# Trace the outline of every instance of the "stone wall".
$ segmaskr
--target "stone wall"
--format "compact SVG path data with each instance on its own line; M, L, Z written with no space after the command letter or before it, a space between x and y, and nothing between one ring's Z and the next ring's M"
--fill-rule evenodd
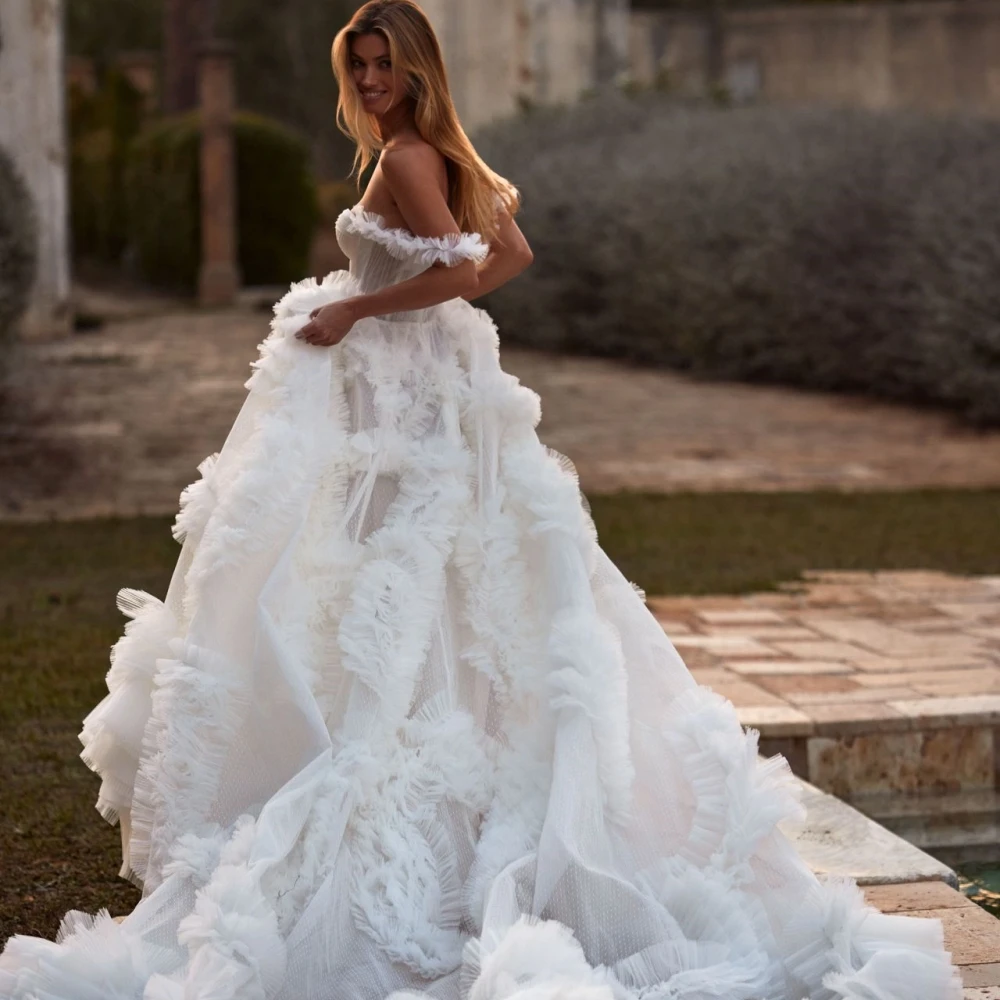
M0 7L0 144L11 154L32 195L38 223L39 261L37 278L23 328L27 336L48 336L66 331L69 320L69 252L66 137L65 132L62 14L60 0L2 0Z
M725 84L736 100L802 101L878 108L916 108L934 111L961 111L1000 114L1000 0L934 0L925 2L778 7L728 13L725 19L723 58ZM704 22L694 16L666 12L636 11L630 17L629 58L631 74L642 83L659 79L687 94L704 94L707 84L707 35Z
M627 68L628 0L462 0L424 0L423 5L440 37L447 62L451 87L464 124L468 130L514 113L526 105L571 102L588 90L613 79Z

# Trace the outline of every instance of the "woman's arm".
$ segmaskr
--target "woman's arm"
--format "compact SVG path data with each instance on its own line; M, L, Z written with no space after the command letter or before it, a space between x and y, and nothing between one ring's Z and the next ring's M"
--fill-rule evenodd
M316 345L337 344L354 324L363 318L430 307L472 293L478 287L479 279L475 262L467 258L452 267L437 262L420 274L380 290L335 302L318 310L314 317L296 336ZM446 200L446 182L439 153L430 146L408 145L381 154L379 166L392 196L410 231L420 237L439 237L460 232Z
M532 251L520 229L505 208L502 212L497 236L492 243L489 255L478 271L478 287L463 294L464 299L471 300L494 290L522 272L530 265L533 259Z

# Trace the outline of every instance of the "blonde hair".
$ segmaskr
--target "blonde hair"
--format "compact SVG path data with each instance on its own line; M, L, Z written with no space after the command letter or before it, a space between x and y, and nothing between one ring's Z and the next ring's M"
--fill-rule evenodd
M347 25L337 33L332 46L332 65L339 87L337 114L338 127L357 144L352 174L356 174L360 188L360 177L384 146L375 117L364 110L354 81L351 63L351 45L356 36L379 33L388 44L392 65L407 81L408 96L415 101L415 123L421 137L445 157L448 170L448 204L462 231L479 233L487 240L496 236L498 203L514 215L520 203L516 187L489 167L477 153L461 125L450 94L444 62L437 37L423 10L412 0L370 0L358 9Z

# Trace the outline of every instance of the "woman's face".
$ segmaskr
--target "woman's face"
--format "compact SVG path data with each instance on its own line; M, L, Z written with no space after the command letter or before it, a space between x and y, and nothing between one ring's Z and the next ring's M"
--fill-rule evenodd
M351 44L351 69L364 109L367 113L382 116L406 99L406 88L404 79L395 70L391 62L388 42L380 33L356 35Z

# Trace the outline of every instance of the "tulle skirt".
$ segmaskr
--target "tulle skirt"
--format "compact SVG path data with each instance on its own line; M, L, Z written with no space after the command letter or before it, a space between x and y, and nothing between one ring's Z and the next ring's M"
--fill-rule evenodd
M175 532L184 545L165 601L123 590L119 606L133 618L114 651L107 696L85 720L83 758L103 778L98 807L108 821L131 818L122 872L143 887L142 901L123 921L70 911L55 942L14 936L0 958L0 996L31 1000L375 1000L419 994L446 1000L801 1000L939 1000L961 996L937 921L878 914L850 881L818 882L777 827L801 813L796 784L781 756L764 761L727 700L697 685L642 599L601 549L570 462L538 441L539 397L500 368L496 331L487 314L458 299L420 316L363 320L336 348L315 348L293 338L313 307L357 291L352 277L340 272L294 286L278 306L244 405L221 452L201 465L202 478L184 493Z

